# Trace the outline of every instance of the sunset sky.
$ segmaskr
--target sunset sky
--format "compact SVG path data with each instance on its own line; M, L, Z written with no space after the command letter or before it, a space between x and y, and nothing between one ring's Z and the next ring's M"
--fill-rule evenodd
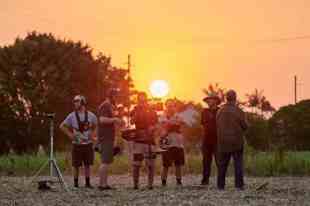
M227 0L194 0L190 1L174 0L157 1L129 0L116 0L112 1L100 0L0 0L0 23L2 27L0 35L0 45L9 44L18 36L23 37L28 32L34 30L41 32L52 32L58 37L76 40L81 40L94 48L96 52L101 51L107 55L111 55L113 64L117 66L125 66L128 54L132 54L133 68L133 78L138 89L147 90L152 80L159 79L166 80L171 86L171 96L176 96L182 99L200 101L203 97L202 89L210 83L219 82L224 88L235 88L242 97L256 88L264 90L265 95L276 107L287 104L293 103L293 75L298 75L301 84L298 90L300 99L310 98L310 0L239 0L235 1ZM304 36L309 38L294 40L284 40Z

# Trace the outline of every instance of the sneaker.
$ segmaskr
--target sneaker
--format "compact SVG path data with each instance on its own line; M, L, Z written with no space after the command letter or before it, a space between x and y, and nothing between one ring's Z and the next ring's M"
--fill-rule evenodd
M162 180L162 186L165 187L167 185L167 181L166 180Z
M209 180L206 179L202 179L201 184L202 185L208 185L209 184Z
M244 187L242 185L241 187L237 187L235 188L239 191L243 191L244 189Z

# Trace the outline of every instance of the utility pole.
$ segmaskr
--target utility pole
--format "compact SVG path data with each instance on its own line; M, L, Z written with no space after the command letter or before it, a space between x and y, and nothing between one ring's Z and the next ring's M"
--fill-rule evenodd
M131 56L132 55L128 54L128 58L127 67L128 73L128 77L130 77L131 65Z
M128 117L127 117L128 119L127 122L128 120L127 125L129 128L130 124L130 114L131 104L130 100L131 102L130 95L130 88L131 72L131 56L132 55L128 54L127 70L128 74L127 76L128 86L128 109L127 107L128 113Z
M295 104L296 104L298 100L297 99L297 75L295 75L294 78L294 96Z

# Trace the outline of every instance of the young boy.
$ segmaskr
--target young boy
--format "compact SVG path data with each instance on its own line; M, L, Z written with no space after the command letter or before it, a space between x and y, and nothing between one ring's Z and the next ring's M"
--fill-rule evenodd
M161 137L160 145L162 149L167 150L162 153L162 160L163 168L161 177L162 179L162 186L166 186L169 168L174 164L175 168L175 173L177 185L182 185L182 166L184 166L185 162L184 146L183 141L183 136L181 132L181 127L183 123L177 114L176 106L173 100L166 100L166 110L161 122L163 125L165 132L163 137Z

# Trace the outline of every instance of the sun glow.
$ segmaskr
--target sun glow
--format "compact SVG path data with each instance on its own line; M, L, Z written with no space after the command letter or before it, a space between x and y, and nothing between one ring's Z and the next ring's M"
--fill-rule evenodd
M168 95L170 88L169 90L169 86L168 83L164 80L153 80L149 88L151 93L153 97L160 98L162 98Z

